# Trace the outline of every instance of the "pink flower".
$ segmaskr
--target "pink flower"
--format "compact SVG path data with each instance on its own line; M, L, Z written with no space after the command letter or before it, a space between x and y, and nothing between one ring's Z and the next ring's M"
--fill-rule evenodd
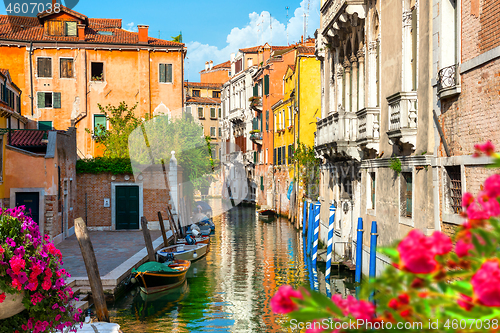
M373 319L375 315L375 308L373 304L369 302L362 300L357 300L349 294L347 298L349 302L348 311L356 320L360 319L365 321L369 321Z
M498 261L499 260L491 259L483 263L479 270L474 275L471 280L471 282L475 296L480 303L486 306L496 307L500 306L500 269Z
M11 266L12 270L16 275L20 273L21 269L25 269L25 260L21 258L17 257L12 257L9 261L9 262Z
M464 309L468 311L470 311L473 307L472 298L466 295L462 294L460 294L460 298L457 300L457 304Z
M457 255L457 256L461 258L465 256L469 255L469 251L474 248L473 244L465 239L459 239L456 244L455 247L455 252Z
M3 303L6 297L5 292L4 292L0 294L0 303Z
M451 251L452 247L451 240L445 235L439 232L435 232L432 236L427 237L420 231L414 228L399 244L397 248L401 259L401 268L413 273L421 273L425 274L433 272L437 267L437 263L435 259L435 255L442 255Z
M476 151L474 155L476 157L481 155L481 153L485 153L488 157L489 156L493 155L495 148L491 141L487 141L486 143L482 144L475 144L474 147Z
M462 201L462 206L466 208L471 204L474 202L474 197L471 193L467 192L463 194Z
M303 299L302 295L299 291L295 290L289 285L284 285L279 287L278 291L276 293L272 298L270 302L271 308L274 313L283 313L283 314L291 312L298 309L297 303L296 305L291 298Z
M491 198L497 198L500 194L500 174L495 174L487 178L484 184L484 192Z

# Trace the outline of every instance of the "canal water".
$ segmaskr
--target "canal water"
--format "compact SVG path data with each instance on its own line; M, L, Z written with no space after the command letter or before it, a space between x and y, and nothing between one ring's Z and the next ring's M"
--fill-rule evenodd
M318 264L317 280L313 278L308 267L308 260L304 260L302 233L296 231L286 219L281 218L269 223L259 221L254 207L237 207L214 218L216 227L215 234L211 236L210 252L205 257L193 263L187 275L187 281L182 287L154 295L145 295L136 287L119 299L109 308L111 321L119 324L124 332L288 332L281 325L286 322L286 316L277 315L272 312L269 304L278 287L285 284L318 288L323 294L327 292L324 277L324 265ZM333 269L333 277L329 286L332 292L345 294L352 293L352 278L341 275L335 276L337 270Z

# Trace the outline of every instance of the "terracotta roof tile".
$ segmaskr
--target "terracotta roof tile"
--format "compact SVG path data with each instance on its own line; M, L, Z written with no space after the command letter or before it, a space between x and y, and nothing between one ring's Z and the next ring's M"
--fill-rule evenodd
M48 132L44 130L13 130L10 135L10 142L9 142L11 146L20 147L43 147L47 146L47 143L42 143L43 134Z
M224 62L220 64L216 65L212 67L212 70L226 68L230 69L231 68L231 64L230 61L225 61L227 62ZM207 70L203 69L205 70L203 70L199 72L204 72Z
M205 88L218 89L222 89L222 84L220 83L211 83L193 82L184 82L184 86L186 87L195 88Z
M201 104L220 104L221 102L220 98L199 97L198 97L188 97L186 101L186 103L191 103L196 104L194 103Z
M240 52L245 53L254 53L258 52L259 49L263 47L263 45L259 45L261 46L256 46L252 47L239 49ZM272 51L281 50L291 47L289 46L271 46Z
M131 32L121 28L121 19L106 19L92 18L88 19L88 24L85 29L85 41L79 41L77 36L48 36L44 34L44 29L43 24L35 17L17 17L4 15L0 15L0 40L8 40L60 42L81 43L121 44L139 44L138 36L138 32ZM177 46L181 47L185 44L149 37L148 44L154 46ZM100 31L105 31L112 32L114 35L101 35L97 33Z
M315 51L315 47L298 46L298 52L301 54L308 54L313 55Z

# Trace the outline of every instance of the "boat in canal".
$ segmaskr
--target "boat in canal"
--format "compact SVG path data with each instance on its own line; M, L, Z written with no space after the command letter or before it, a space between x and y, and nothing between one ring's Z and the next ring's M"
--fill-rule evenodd
M276 217L277 216L275 210L265 209L263 210L258 211L258 215L259 219L265 222L269 222L273 221Z
M185 260L194 261L199 259L206 255L208 251L208 244L197 244L193 245L177 244L160 249L157 253L158 261L163 262L171 260Z
M146 318L150 319L160 317L177 306L179 302L185 298L189 293L189 285L186 279L179 287L152 294L148 294L141 292L137 293L133 300L132 307L132 312L137 320L145 320Z
M189 260L175 260L164 263L154 262L147 262L136 269L132 270L132 275L139 284L141 291L147 294L152 294L174 288L175 288L183 284L186 279L186 274L191 264Z
M207 234L206 236L203 236L195 237L195 244L209 244L210 242L210 238ZM177 240L177 244L187 244L187 240L184 238L182 238Z

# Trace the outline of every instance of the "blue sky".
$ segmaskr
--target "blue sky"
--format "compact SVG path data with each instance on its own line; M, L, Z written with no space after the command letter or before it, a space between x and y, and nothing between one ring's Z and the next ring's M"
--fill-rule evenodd
M213 60L215 64L229 60L230 54L240 48L258 45L264 42L269 42L275 45L287 45L287 31L289 43L297 42L303 33L303 10L309 6L308 27L308 35L313 36L314 32L319 26L319 0L259 0L247 1L165 0L118 1L114 0L80 0L73 9L89 17L100 18L122 18L123 28L136 31L138 24L149 24L149 35L154 38L159 36L163 39L169 39L182 31L183 41L189 50L186 61L186 78L192 81L199 81L199 73L204 67L205 61ZM288 29L286 29L287 17L286 6L289 7ZM5 15L5 9L2 5L0 13Z

